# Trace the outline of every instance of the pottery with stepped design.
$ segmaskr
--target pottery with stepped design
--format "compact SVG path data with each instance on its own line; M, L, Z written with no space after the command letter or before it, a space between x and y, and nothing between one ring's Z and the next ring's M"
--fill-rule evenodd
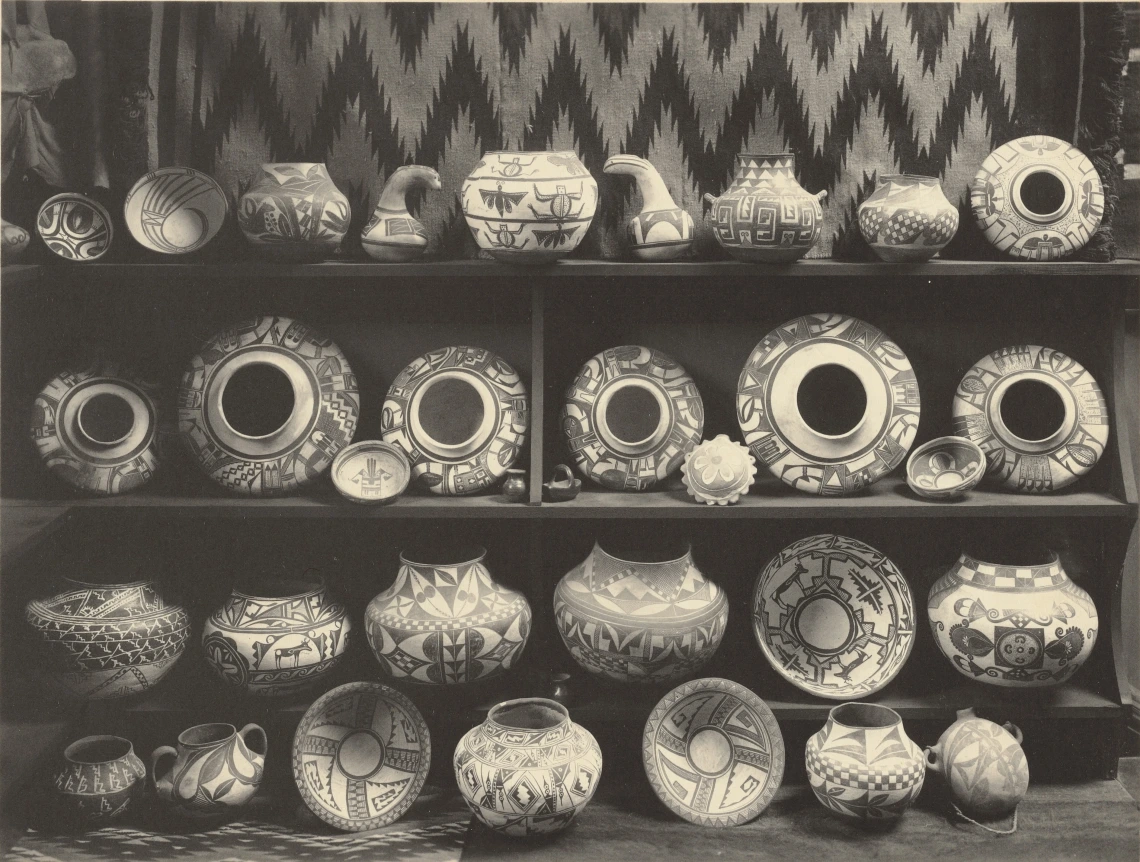
M501 834L516 837L551 834L567 827L593 797L602 773L602 753L591 732L573 722L566 707L556 701L537 698L510 700L491 708L485 721L466 733L455 749L453 764L457 785L466 803L480 823Z
M619 558L596 544L588 557L563 577L555 591L554 604L555 620L563 641L573 658L590 673L621 682L658 683L675 681L699 669L714 655L723 637L728 620L728 602L725 593L699 571L688 548L678 556L668 552L655 559L650 553L637 553L637 561Z
M691 215L676 205L659 173L648 160L632 155L624 154L608 158L603 168L605 174L630 176L634 180L642 199L642 210L628 221L627 231L631 253L636 259L646 261L665 261L677 258L687 253L692 247L694 239L694 225Z
M889 262L920 262L931 259L949 243L956 233L959 222L958 210L946 198L937 177L905 174L879 176L876 190L858 207L858 224L864 239L880 259Z
M98 827L118 818L139 805L145 791L146 768L137 756L129 740L116 736L100 735L83 737L67 746L51 775L51 783L54 789L51 806L52 819L56 824L68 828Z
M811 195L801 187L795 177L795 156L791 153L769 155L741 154L736 156L734 177L728 189L718 197L706 193L704 199L710 207L714 234L721 245L732 257L742 261L768 263L789 263L801 259L817 241L822 231L823 213L820 203L827 195L826 190Z
M421 258L428 243L427 233L423 225L409 213L406 197L408 193L416 189L441 189L439 173L431 168L418 165L405 165L398 168L389 176L374 210L361 235L361 242L365 252L375 259L384 262L407 262Z

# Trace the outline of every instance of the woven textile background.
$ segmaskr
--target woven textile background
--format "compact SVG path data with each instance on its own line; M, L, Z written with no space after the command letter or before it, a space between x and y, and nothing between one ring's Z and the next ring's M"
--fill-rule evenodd
M967 183L990 150L1024 130L1072 136L1073 114L1063 103L1075 89L1074 7L988 4L624 5L550 4L247 4L157 5L152 31L152 86L159 95L151 148L152 164L188 164L212 173L235 196L243 192L261 161L322 161L352 201L355 239L391 170L410 161L440 170L444 189L420 201L418 213L432 237L429 253L449 258L477 254L457 203L460 184L484 150L574 148L599 180L602 198L596 221L576 257L622 255L625 220L641 206L624 179L601 176L604 159L621 151L647 156L699 226L697 255L717 253L701 205L701 194L725 189L736 152L797 152L801 184L811 192L827 188L824 236L812 255L860 253L853 211L873 187L875 172L939 173L948 198L964 203ZM1037 123L1018 116L1019 85L1029 63ZM950 256L970 242L967 219Z

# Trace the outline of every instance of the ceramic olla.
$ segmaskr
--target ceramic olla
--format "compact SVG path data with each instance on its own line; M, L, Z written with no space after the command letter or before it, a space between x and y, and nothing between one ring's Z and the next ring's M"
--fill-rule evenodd
M769 263L788 263L801 259L817 241L822 231L823 217L821 202L828 194L825 190L812 195L801 187L795 177L795 156L791 152L771 155L740 154L735 157L735 174L729 187L719 198L707 193L703 198L711 208L714 234L722 247L733 257L742 261Z
M587 232L598 205L598 185L574 151L489 152L477 163L462 186L460 195L464 216L478 246L499 260L525 264L548 263L565 256L578 247Z
M423 225L409 213L406 198L409 192L418 189L441 189L439 173L431 168L418 165L405 165L396 169L388 178L373 213L362 232L361 243L366 253L374 259L384 262L407 262L422 257L428 243L427 233Z
M949 243L956 233L959 222L958 209L945 198L938 177L907 174L878 176L876 190L858 207L858 224L864 239L880 259L889 262L921 262L931 259Z
M341 193L329 175L325 165L317 163L262 164L250 188L240 199L238 210L238 223L247 240L257 249L284 259L321 259L337 251L348 229L351 218L351 208L347 197Z
M330 674L343 659L352 627L351 619L344 605L331 599L323 579L315 577L296 579L255 579L235 586L230 596L205 622L202 634L202 646L208 664L224 682L246 694L268 696L289 694L306 689Z
M805 762L810 785L816 797L825 808L842 818L866 825L888 825L900 818L913 803L923 786L926 760L922 751L905 733L901 718L894 710L876 704L853 702L834 707L822 729L808 739L805 751Z
M47 599L30 601L25 608L25 619L30 628L40 676L49 686L72 697L92 700L122 697L145 691L157 684L182 656L190 636L190 620L183 607L165 600L157 584L148 580L125 583L89 583L77 579L63 578L63 591Z
M627 232L631 253L637 260L652 261L668 261L684 255L691 249L694 241L694 223L689 213L677 206L659 173L648 160L627 153L608 158L603 168L604 173L612 175L624 175L632 178L642 199L642 210L628 221Z
M602 753L591 732L571 721L567 708L556 701L538 698L510 700L491 708L484 722L468 731L458 743L452 760L459 791L477 819L491 829L505 835L520 837L553 833L566 828L593 797L602 773Z
M927 608L932 632L939 649L963 676L997 686L1019 688L1055 686L1069 679L1090 655L1098 633L1098 612L1089 594L1071 581L1054 551L1028 549L999 562L985 562L965 552L931 588Z
M729 616L726 593L703 575L694 562L689 547L679 554L667 552L659 555L643 552L619 558L596 544L586 559L563 577L554 592L555 621L563 641L573 658L590 673L621 682L654 683L674 681L697 670L713 656L722 641Z
M151 754L150 773L159 800L177 813L194 818L210 818L224 815L246 804L258 790L263 776L267 741L265 731L257 724L248 724L239 731L231 725L223 723L209 723L192 727L179 734L176 747L161 746Z
M51 783L54 789L51 812L59 824L71 828L96 827L121 816L139 803L145 791L146 768L137 756L129 740L116 736L98 735L85 737L69 744L52 772Z
M531 629L531 609L523 594L496 583L484 562L486 551L482 548L424 548L402 551L398 571L393 585L373 598L365 610L365 625L368 642L383 671L393 678L428 685L455 685L496 676L510 669L521 656Z
M957 711L957 719L941 736L935 745L925 750L927 768L944 776L956 803L969 813L984 816L1003 816L1013 811L1026 793L1029 781L1028 765L1021 746L1022 736L1020 729L1008 722L1002 725L976 717L973 707Z

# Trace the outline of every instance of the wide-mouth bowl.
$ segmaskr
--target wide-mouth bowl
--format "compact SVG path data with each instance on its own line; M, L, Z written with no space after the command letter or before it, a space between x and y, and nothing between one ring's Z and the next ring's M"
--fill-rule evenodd
M488 552L484 547L474 544L454 543L456 544L436 543L429 545L425 543L411 546L400 553L400 564L416 567L448 567L475 564L482 561Z
M179 744L185 747L200 747L214 745L225 741L233 737L237 731L233 725L225 723L208 723L191 727L179 734L178 739Z
M95 735L82 738L71 743L64 751L64 758L71 763L86 765L99 765L115 762L133 753L133 748L130 741L121 737L110 735Z
M929 441L914 449L907 461L906 470L908 483L918 494L944 496L968 490L976 485L984 475L987 468L987 460L985 454L977 444L966 438L954 436L944 436ZM959 468L956 459L946 466L941 472L937 472L931 459L941 453L955 448L968 450L973 458L973 468L968 471ZM951 484L935 485L928 487L918 482L919 477L924 475L937 477L949 472L960 475L962 479ZM924 464L924 460L928 469L920 469Z
M523 698L503 702L492 708L488 714L488 719L501 727L514 730L551 730L570 720L569 713L566 707L556 701L543 698Z
M865 729L888 728L901 723L901 717L892 709L874 703L852 702L839 705L833 708L830 713L833 723L853 729Z

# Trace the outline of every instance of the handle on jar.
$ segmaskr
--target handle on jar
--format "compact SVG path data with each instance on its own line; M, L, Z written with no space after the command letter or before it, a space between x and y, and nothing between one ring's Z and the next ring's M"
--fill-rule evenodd
M943 763L940 748L940 743L932 747L928 747L924 750L926 763L927 767L937 773L943 773Z
M173 796L173 781L170 775L160 777L158 773L159 762L168 756L177 759L178 751L172 746L164 745L154 750L150 757L150 777L156 791L161 799L170 800Z
M1018 726L1006 721L1003 726L1005 730L1011 734L1019 745L1023 742L1023 736L1022 732Z
M254 753L264 757L267 751L267 736L263 728L255 723L249 723L239 731L239 735L245 743ZM260 743L258 747L251 745L250 741L246 736L250 734L254 734L260 738Z

